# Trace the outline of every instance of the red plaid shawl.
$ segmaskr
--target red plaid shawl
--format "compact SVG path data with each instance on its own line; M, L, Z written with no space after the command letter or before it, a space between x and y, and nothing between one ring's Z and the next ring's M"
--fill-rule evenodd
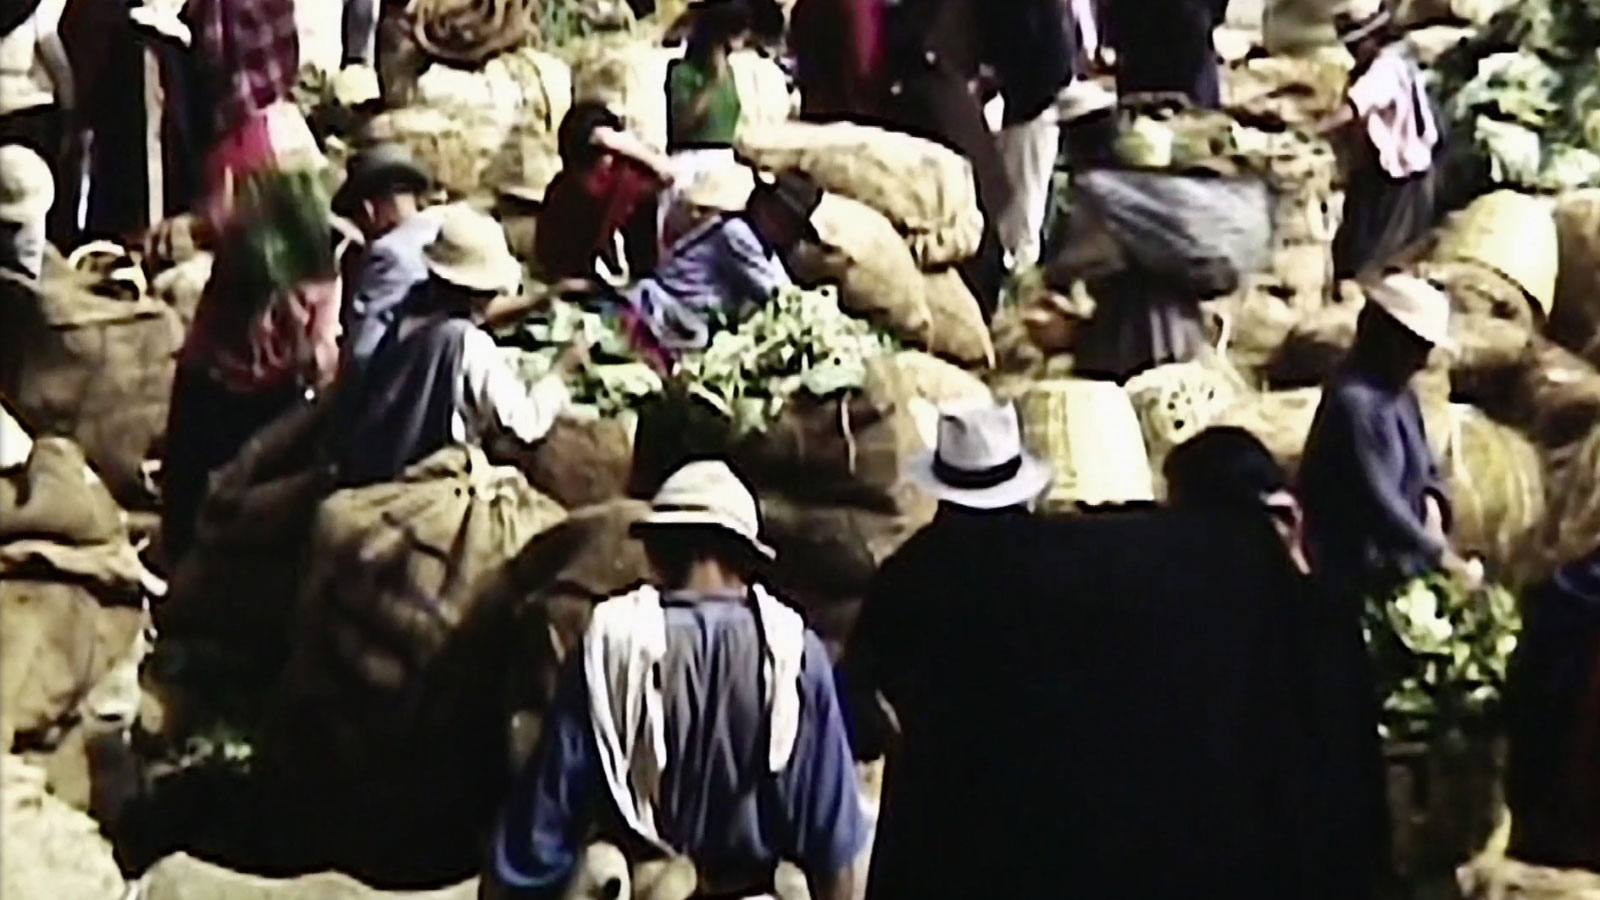
M196 0L192 7L199 44L215 78L219 80L216 119L218 135L227 134L256 112L288 97L298 75L299 49L293 0Z

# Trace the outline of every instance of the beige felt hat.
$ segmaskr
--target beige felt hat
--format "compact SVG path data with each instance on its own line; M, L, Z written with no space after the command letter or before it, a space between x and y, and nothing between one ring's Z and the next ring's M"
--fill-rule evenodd
M1406 274L1394 274L1386 277L1378 284L1368 289L1368 297L1404 328L1424 341L1447 351L1454 350L1454 342L1450 335L1451 303L1449 297L1426 280Z
M23 223L35 221L46 216L54 201L54 177L47 163L37 153L21 145L9 144L0 147L0 221Z
M522 266L510 251L504 229L494 219L463 204L452 204L439 209L440 229L438 237L428 247L425 254L428 268L432 275L447 283L472 291L484 293L513 293L521 287Z
M742 539L755 552L768 560L776 558L776 552L761 540L758 503L751 491L733 472L726 463L719 460L703 460L685 464L666 479L652 501L652 511L637 523L636 529L644 530L669 527L711 527L723 529Z

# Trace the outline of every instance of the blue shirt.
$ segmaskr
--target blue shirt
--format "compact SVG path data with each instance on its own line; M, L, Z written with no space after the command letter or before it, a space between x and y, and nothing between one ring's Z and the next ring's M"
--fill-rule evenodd
M436 239L440 227L436 218L425 213L411 217L371 243L356 275L345 308L345 366L363 367L375 351L383 336L396 317L397 310L416 286L429 279L424 250Z
M727 215L704 223L681 238L654 271L627 291L626 298L665 348L676 350L703 350L718 319L746 305L766 303L776 291L793 283L777 254L761 238L743 215Z
M800 689L801 721L790 761L780 774L765 773L767 732L760 672L762 646L757 618L740 599L685 601L681 596L664 600L669 651L661 666L668 756L657 806L657 827L662 838L705 872L720 878L769 877L779 860L789 860L815 875L832 874L852 864L867 838L854 769L825 649L814 633L806 632ZM512 797L493 842L496 875L503 884L536 896L556 895L565 886L585 846L594 840L618 840L606 831L618 818L598 763L581 655L576 653L564 671L539 749Z
M1432 494L1446 510L1447 490L1429 444L1417 397L1408 385L1394 389L1349 368L1340 370L1326 386L1306 443L1300 470L1300 496L1305 509L1309 548L1315 568L1335 578L1356 580L1365 588L1378 589L1437 569L1446 548L1426 527L1425 499Z

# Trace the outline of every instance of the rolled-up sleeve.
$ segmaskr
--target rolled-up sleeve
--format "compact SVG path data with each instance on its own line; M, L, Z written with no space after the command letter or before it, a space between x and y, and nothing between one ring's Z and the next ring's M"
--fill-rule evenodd
M802 677L802 725L792 757L781 778L791 829L791 844L783 855L796 862L811 876L827 876L851 866L867 842L867 825L861 808L859 788L826 651L813 633L807 635Z
M566 665L538 751L518 784L494 834L492 864L494 878L515 897L541 898L558 896L572 876L580 854L599 777L588 714L588 699L580 658L576 656Z
M571 403L570 391L559 375L546 375L527 388L492 338L480 329L471 329L465 339L462 354L464 400L479 426L487 425L526 444L536 443L549 433L556 419Z

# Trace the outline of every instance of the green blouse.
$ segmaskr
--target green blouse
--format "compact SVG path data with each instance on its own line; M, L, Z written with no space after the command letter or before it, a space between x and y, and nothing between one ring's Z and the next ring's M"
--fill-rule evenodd
M741 113L741 104L731 70L718 80L701 68L688 60L676 60L669 65L667 81L669 150L703 147L726 147L732 145ZM698 123L691 122L693 109L702 96L708 97L705 113Z

